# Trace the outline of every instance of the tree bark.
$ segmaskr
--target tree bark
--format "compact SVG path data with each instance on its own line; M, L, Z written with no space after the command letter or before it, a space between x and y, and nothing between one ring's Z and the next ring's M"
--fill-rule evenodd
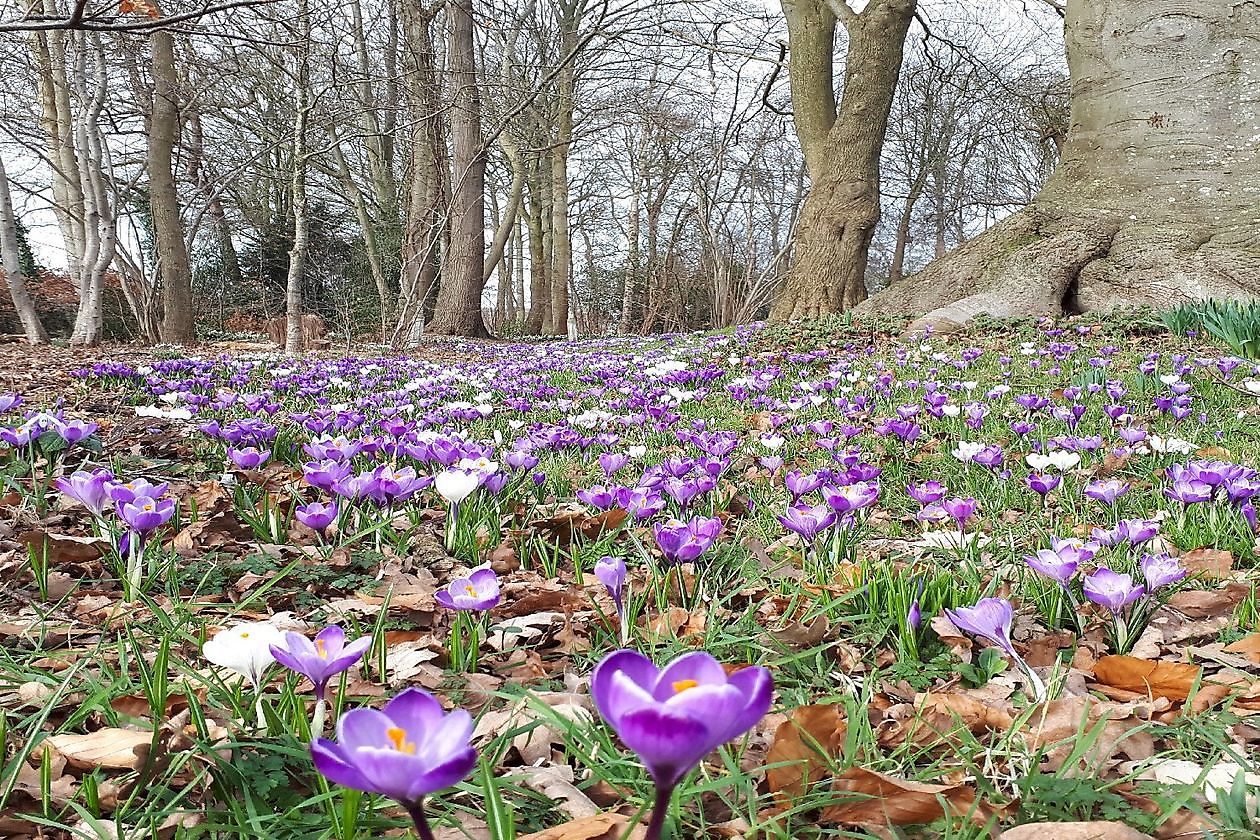
M827 30L828 12L819 9L823 0L801 0L785 4L792 52L803 42L808 48L811 59L791 64L794 112L804 109L795 117L811 178L811 188L802 210L794 238L794 260L771 316L778 321L813 317L850 308L866 297L865 278L870 244L880 215L880 155L902 62L904 41L917 6L915 0L872 0L859 15L842 0L833 4L849 36L842 98L838 113L822 137L828 87L819 76L831 73L830 61L822 61L818 32ZM834 98L829 105L835 114Z
M188 345L196 342L192 297L191 269L184 234L174 169L174 156L180 133L179 84L174 53L174 37L171 32L158 30L151 37L153 86L148 135L149 199L154 229L155 248L157 256L157 276L162 289L163 317L160 330L161 339L167 343Z
M1066 9L1065 28L1072 87L1071 123L1058 168L1029 206L863 305L862 311L921 316L910 328L956 329L978 314L1003 317L1099 310L1138 304L1165 306L1207 297L1260 297L1260 243L1255 234L1255 195L1260 192L1259 99L1253 94L1260 79L1260 15L1251 4L1212 0L1191 5L1178 0L1141 3L1071 0Z
M403 10L403 29L406 46L406 86L408 105L413 125L412 133L407 213L403 233L397 317L392 344L397 348L413 346L418 340L431 306L431 293L436 283L438 262L442 255L443 232L449 193L444 114L437 77L437 56L433 42L432 25L439 6L424 7L408 3Z
M287 354L298 354L303 348L302 313L303 304L302 285L306 263L309 232L307 182L308 153L306 136L311 108L310 81L311 25L308 0L299 0L298 17L302 33L297 47L296 78L296 112L294 120L292 146L291 200L294 232L286 280L286 325L284 349Z
M47 343L47 335L37 315L34 304L28 292L22 271L16 216L10 193L8 180L2 157L0 157L0 256L2 256L6 282L17 314L29 344Z
M528 198L526 205L526 218L529 237L530 261L530 304L523 332L529 335L541 334L550 318L550 304L548 256L544 233L544 190L542 169L537 156L531 161Z
M486 162L481 130L481 105L476 69L472 0L448 0L447 13L450 30L446 66L454 89L451 117L453 188L450 217L450 246L443 264L438 298L430 331L435 334L477 337L488 336L481 309L481 297L485 281L485 201L484 186Z

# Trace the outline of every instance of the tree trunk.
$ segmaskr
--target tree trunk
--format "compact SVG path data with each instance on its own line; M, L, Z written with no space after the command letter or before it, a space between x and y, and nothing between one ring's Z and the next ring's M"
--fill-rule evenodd
M160 330L161 339L167 343L188 345L196 342L192 297L191 269L180 214L179 199L174 170L174 155L180 132L179 86L174 53L174 35L168 31L155 31L151 38L153 86L148 139L149 195L157 259L157 276L162 289L163 317Z
M70 340L71 345L94 347L103 339L103 300L105 275L115 257L117 242L117 224L109 182L110 150L98 123L108 94L108 72L103 45L99 35L86 36L89 42L78 46L73 67L74 89L82 107L74 132L74 151L83 202L83 250L78 279L79 304ZM88 79L88 55L92 55L93 79Z
M543 172L536 156L531 165L528 200L526 204L526 218L529 236L530 260L530 304L524 330L526 335L537 335L542 333L550 316L550 296L548 280L548 257L544 234Z
M1138 304L1167 307L1197 298L1260 296L1260 244L1255 237L1255 195L1260 192L1260 145L1255 141L1260 105L1253 93L1260 79L1260 16L1232 0L1208 0L1192 5L1176 0L1132 4L1070 0L1065 22L1072 91L1071 125L1056 172L1028 207L864 304L864 311L922 316L911 328L955 329L980 313L1001 317L1099 310Z
M841 0L834 4L849 35L843 93L838 115L821 140L817 135L826 121L814 117L798 126L812 182L794 237L794 261L771 315L776 321L813 317L850 308L866 297L865 276L870 245L880 214L879 169L883 142L902 61L904 41L917 6L915 0L872 0L859 15ZM820 113L828 89L817 76L831 72L829 61L814 60L802 69L803 77L792 76L794 110L807 106L806 115ZM803 40L815 51L820 0L784 5L793 44ZM813 17L803 13L813 7Z
M409 112L413 123L407 212L403 231L397 319L392 344L397 348L413 346L418 340L431 305L431 294L436 281L436 268L442 249L444 220L449 196L444 120L436 67L437 59L431 28L436 11L408 3L404 8L403 22L406 45L406 86Z
M303 350L302 315L302 283L306 263L309 232L307 182L308 151L306 134L312 105L310 94L310 67L311 27L308 0L299 0L298 16L303 35L297 45L296 92L295 115L292 145L293 152L291 194L294 233L286 281L286 325L284 349L287 354L296 354Z
M21 268L16 214L12 203L7 175L2 158L0 158L0 256L2 256L6 282L17 314L29 344L47 343L47 335L38 317L32 300L28 292Z
M438 297L430 330L434 334L476 337L488 336L481 310L481 296L484 288L485 250L485 206L484 183L486 160L482 141L480 96L477 84L472 0L448 0L447 11L450 33L447 56L447 70L455 92L451 114L453 189L450 217L450 247L444 261Z

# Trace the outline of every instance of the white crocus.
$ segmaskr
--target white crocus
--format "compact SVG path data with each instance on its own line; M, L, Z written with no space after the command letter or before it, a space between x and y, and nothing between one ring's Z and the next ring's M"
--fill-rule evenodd
M987 446L983 442L967 441L960 441L954 449L951 454L957 459L964 462L969 462L980 452Z
M767 449L773 452L779 450L787 442L782 436L774 435L763 435L760 439L761 444Z
M1061 472L1079 465L1081 459L1078 454L1061 450L1057 450L1049 453L1031 453L1026 456L1026 461L1031 467L1039 472L1043 472L1048 468L1053 467Z
M219 632L202 646L203 657L213 664L240 673L250 681L256 696L256 710L259 729L265 728L261 699L262 678L266 670L275 660L270 649L270 645L283 643L283 633L274 625L267 622L247 622Z
M464 469L450 469L438 474L434 479L434 486L439 494L449 504L457 506L476 490L479 485L479 479L477 474Z
M638 459L644 457L646 454L647 448L643 445L632 445L626 448L627 454L633 459Z

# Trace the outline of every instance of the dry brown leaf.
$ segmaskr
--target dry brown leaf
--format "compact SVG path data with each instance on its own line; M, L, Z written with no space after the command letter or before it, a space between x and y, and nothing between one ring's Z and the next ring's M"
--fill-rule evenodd
M1150 840L1150 836L1119 822L1105 821L1083 822L1028 823L1006 830L999 836L998 840L1044 840L1049 837L1055 840Z
M1104 656L1095 663L1094 672L1096 679L1100 684L1151 697L1162 697L1172 700L1186 700L1201 672L1201 667L1189 664L1151 660L1128 656Z
M86 769L104 768L108 769L135 770L141 765L153 738L152 733L116 728L104 728L87 734L62 734L49 737L43 742L46 748L65 758L71 766Z
M518 840L622 840L642 840L646 835L646 828L641 825L634 826L627 835L626 830L631 825L631 818L618 813L603 813L577 820L538 832L518 837Z
M1203 547L1181 554L1179 558L1182 565L1192 573L1198 573L1210 578L1226 578L1232 573L1235 559L1232 553L1228 551L1207 547Z
M1260 633L1254 633L1250 635L1232 643L1223 648L1224 652L1241 654L1250 662L1260 665Z
M601 810L594 802L574 785L575 775L573 768L566 765L551 765L549 766L529 766L509 772L509 778L519 778L524 787L539 793L553 802L558 810L565 814L573 821L599 815Z
M785 801L804 794L807 785L827 776L832 759L839 754L846 733L846 721L842 713L843 707L836 704L802 706L793 711L789 720L778 727L766 757L768 767L766 775L768 787ZM786 762L785 766L773 766Z
M891 825L898 826L930 823L947 816L969 818L982 825L995 813L995 809L977 801L975 790L966 785L933 785L896 778L861 767L851 767L836 779L832 789L837 792L856 794L860 796L824 809L819 821L853 825Z

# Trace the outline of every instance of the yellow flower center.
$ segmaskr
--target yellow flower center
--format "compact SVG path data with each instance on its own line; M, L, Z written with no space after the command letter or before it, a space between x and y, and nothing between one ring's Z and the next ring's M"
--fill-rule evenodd
M673 682L672 687L676 694L695 688L699 686L699 682L692 679L687 679Z
M321 659L328 659L328 653L324 639L318 639L315 644L317 653Z
M466 592L471 596L476 596L476 591L474 587L470 584L465 586Z
M386 733L393 746L396 751L409 755L414 755L416 750L416 743L406 741L407 733L404 729L397 727L390 727Z
M240 638L245 639L249 638L250 634L248 631L240 633Z

